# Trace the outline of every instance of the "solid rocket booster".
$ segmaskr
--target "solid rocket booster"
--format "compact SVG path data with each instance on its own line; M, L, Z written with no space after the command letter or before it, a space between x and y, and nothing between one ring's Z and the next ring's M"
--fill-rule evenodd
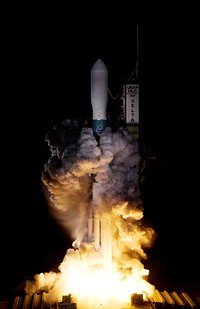
M91 70L91 100L93 112L93 131L98 135L99 135L103 132L107 125L107 118L106 113L108 98L108 71L104 63L101 59L98 59L94 64Z

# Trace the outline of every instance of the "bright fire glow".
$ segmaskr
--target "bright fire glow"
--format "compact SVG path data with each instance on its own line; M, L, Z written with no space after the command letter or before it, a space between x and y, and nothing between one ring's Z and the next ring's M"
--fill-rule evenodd
M103 256L88 246L86 246L78 250L68 249L63 261L59 267L60 273L42 273L35 276L36 283L27 282L27 292L32 293L44 288L49 292L47 295L47 301L49 302L62 301L62 296L71 294L74 301L78 304L78 308L84 309L97 308L110 308L111 303L116 308L121 308L122 304L130 304L130 295L136 293L140 294L142 293L145 298L153 295L154 290L154 286L147 282L146 279L149 273L137 259L133 260L134 268L132 269L119 269L116 264L107 263Z
M73 302L77 303L78 309L113 308L120 309L124 304L129 306L131 294L143 294L144 299L153 295L154 287L147 280L149 272L140 261L147 258L144 249L152 244L154 233L152 228L144 227L142 223L143 213L138 187L137 166L140 158L137 152L137 144L133 137L126 128L120 128L115 134L108 128L101 134L100 146L98 146L91 128L83 128L80 132L76 147L74 147L75 141L71 138L73 145L69 144L64 147L56 147L55 137L67 130L71 127L71 123L65 122L61 131L58 127L55 136L49 136L49 143L51 147L51 137L53 141L52 152L52 158L46 166L42 179L51 195L51 204L54 215L59 221L74 238L72 248L68 249L57 273L53 272L36 274L34 282L26 281L26 292L30 294L44 289L47 293L47 302L62 301L62 296L71 294ZM59 159L57 163L55 160L55 153ZM61 141L58 137L58 146Z

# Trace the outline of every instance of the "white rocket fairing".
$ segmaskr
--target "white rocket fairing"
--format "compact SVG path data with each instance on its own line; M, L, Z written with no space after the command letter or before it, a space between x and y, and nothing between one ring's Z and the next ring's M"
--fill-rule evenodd
M101 59L98 59L94 64L91 70L91 100L93 112L93 131L98 135L99 135L103 132L107 125L107 118L106 113L108 97L108 71L104 63Z

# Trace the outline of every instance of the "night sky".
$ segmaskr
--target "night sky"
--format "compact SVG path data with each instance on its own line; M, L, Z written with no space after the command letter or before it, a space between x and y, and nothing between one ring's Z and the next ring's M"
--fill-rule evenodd
M141 189L143 199L145 220L153 226L158 235L155 246L148 250L149 259L144 262L150 272L150 280L161 289L178 290L198 289L199 281L199 201L198 178L199 174L197 112L198 100L195 96L195 78L196 40L195 27L188 25L184 18L177 23L170 18L170 24L160 16L156 21L141 19L127 8L110 12L101 7L98 11L94 9L95 14L80 15L81 9L73 13L74 18L70 19L71 9L61 14L46 10L28 9L26 14L15 14L15 8L7 11L4 20L3 41L3 88L1 120L1 234L1 262L0 297L4 298L25 279L37 273L54 270L58 267L72 241L50 215L41 180L43 169L50 156L50 151L45 139L46 134L51 131L54 125L69 117L80 117L84 119L91 119L92 112L90 98L90 71L96 59L101 58L108 68L109 80L109 89L114 96L121 90L124 80L128 78L135 68L136 58L136 26L139 25L139 71L140 93L140 123L141 143L148 147L157 159L149 164ZM113 107L115 102L109 97L110 111L117 112Z

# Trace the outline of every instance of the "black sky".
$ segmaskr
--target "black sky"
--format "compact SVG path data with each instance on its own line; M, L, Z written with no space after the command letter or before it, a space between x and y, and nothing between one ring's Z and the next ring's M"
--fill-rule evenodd
M197 108L199 99L194 94L196 79L194 75L196 64L196 28L183 18L178 20L171 15L163 20L163 12L158 20L142 18L133 10L123 7L122 12L119 8L110 12L105 7L98 10L94 7L90 14L81 13L81 9L60 11L27 8L26 13L15 14L15 8L6 11L3 28L2 46L3 82L1 122L1 176L2 180L1 225L1 295L5 295L28 276L56 268L62 260L71 241L48 213L48 206L42 190L41 175L44 165L50 157L50 151L45 141L46 134L56 124L69 117L91 117L90 92L90 70L95 61L100 58L105 62L109 73L109 89L115 96L136 66L136 26L139 25L139 61L141 134L144 142L148 144L158 159L149 170L142 188L145 218L153 224L159 236L154 249L149 251L151 280L159 279L159 283L164 289L168 282L175 287L186 287L199 285L199 250L198 177L199 173L198 158Z

